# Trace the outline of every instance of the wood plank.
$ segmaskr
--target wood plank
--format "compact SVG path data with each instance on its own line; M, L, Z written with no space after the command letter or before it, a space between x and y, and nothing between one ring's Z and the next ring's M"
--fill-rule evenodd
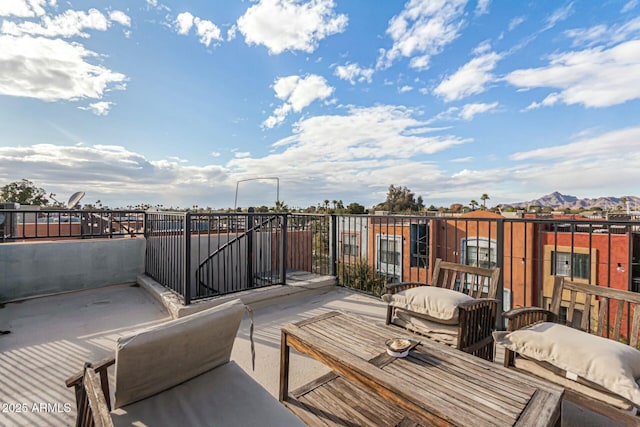
M320 361L341 375L373 391L388 401L399 406L415 415L422 422L435 425L448 425L451 418L450 414L454 416L464 414L455 414L455 407L451 405L447 408L433 408L425 409L424 402L430 402L424 395L409 393L403 383L389 374L363 360L358 358L329 342L318 340L312 335L303 330L289 324L286 328L289 335L291 346L301 353L307 354Z
M340 312L336 311L332 311L320 315L296 322L295 325L299 327L302 327L308 324L309 324L322 321L322 320L337 316L341 314Z
M287 341L293 348L322 362L334 370L338 377L326 376L316 381L314 386L307 387L302 395L295 391L293 395L308 403L334 406L338 414L344 417L350 409L345 406L345 399L352 386L368 390L376 398L360 405L360 422L364 424L363 418L371 421L374 413L386 410L380 404L389 405L413 416L408 419L428 425L513 425L524 410L523 418L532 417L533 411L538 411L538 422L544 421L545 416L553 417L554 408L561 401L562 389L534 380L530 381L529 377L443 345L427 342L417 346L406 359L391 358L384 353L384 340L399 334L392 326L376 325L369 321L347 314L340 313L314 322L306 322L302 327L287 325L282 330L288 334ZM403 422L404 416L396 420L386 419L387 426ZM364 358L373 353L372 357Z

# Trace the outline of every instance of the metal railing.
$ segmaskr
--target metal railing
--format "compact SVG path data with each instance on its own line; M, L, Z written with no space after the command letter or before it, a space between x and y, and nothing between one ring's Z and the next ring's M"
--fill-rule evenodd
M336 251L334 233L335 216L319 215L271 213L233 213L229 214L211 213L165 213L146 213L146 229L147 247L145 259L145 273L164 286L180 295L187 305L194 300L227 294L244 290L286 283L288 272L301 271L327 275L335 273L334 255Z
M195 274L192 299L199 299L277 284L284 284L286 280L284 259L283 255L285 247L284 240L287 215L268 213L251 213L226 215L216 214L194 214L190 215L192 243L191 255L198 263L195 269Z
M188 223L187 214L183 213L146 213L145 230L146 245L145 260L145 274L149 276L165 287L182 296L186 305L190 303L190 285L189 281L190 273L188 266L190 266L190 236L188 231L185 227L185 223Z
M118 210L42 210L2 209L0 213L0 242L8 242L20 240L41 239L71 239L108 238L139 235L144 234L144 212L140 211Z
M391 282L414 282L429 283L435 258L458 263L486 267L500 267L502 272L498 288L503 310L528 306L548 307L552 296L554 275L562 275L572 280L600 286L640 292L640 222L624 220L610 220L569 216L562 218L551 218L533 215L523 218L506 218L496 215L485 214L476 216L427 217L423 216L338 216L336 223L337 254L336 259L338 280L340 285L376 295L384 292L384 284Z

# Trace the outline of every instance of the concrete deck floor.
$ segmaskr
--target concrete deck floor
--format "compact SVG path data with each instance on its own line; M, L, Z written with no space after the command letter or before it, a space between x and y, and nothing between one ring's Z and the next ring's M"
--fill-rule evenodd
M98 360L111 354L117 338L131 331L170 319L162 306L141 288L117 286L8 304L0 310L0 329L12 331L7 335L0 335L0 402L7 411L0 411L0 426L44 425L61 426L74 424L75 402L73 391L65 387L64 382L67 377L81 369L85 361ZM255 372L251 368L251 356L249 338L249 320L246 316L241 325L231 357L277 398L279 374L280 326L333 310L349 311L374 322L383 322L385 307L378 299L340 288L325 293L288 298L270 305L262 304L254 309L256 358ZM327 372L327 368L312 359L292 353L291 359L290 388L294 389ZM612 426L617 425L586 409L565 402L563 406L563 426Z

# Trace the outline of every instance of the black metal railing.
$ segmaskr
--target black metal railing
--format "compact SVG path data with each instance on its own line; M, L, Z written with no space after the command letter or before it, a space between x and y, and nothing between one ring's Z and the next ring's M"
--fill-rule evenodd
M71 239L108 238L140 235L144 234L144 212L140 211L120 210L49 210L3 209L0 213L0 242L9 242L19 240L42 239Z
M199 262L195 268L194 286L192 299L199 299L277 284L284 284L286 280L284 257L286 226L287 215L270 213L226 214L191 214L191 234L193 238L191 256Z
M190 275L190 237L189 228L185 229L185 225L188 221L188 215L184 213L158 213L146 213L145 232L146 243L145 262L145 274L152 278L165 287L182 296L185 304L189 304L191 295L189 291L190 287L189 281Z
M507 218L494 214L482 213L465 216L337 216L335 231L337 276L340 285L376 295L382 293L386 283L404 281L427 283L431 281L432 267L436 258L458 263L486 267L500 267L502 272L498 288L503 310L527 306L548 307L552 293L554 275L562 275L574 280L595 285L640 292L640 221L582 218L578 216L548 217L533 215L517 218Z

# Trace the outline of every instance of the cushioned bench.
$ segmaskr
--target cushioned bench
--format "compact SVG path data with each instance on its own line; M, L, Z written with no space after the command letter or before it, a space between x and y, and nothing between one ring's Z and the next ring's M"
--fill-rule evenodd
M408 282L387 284L387 293L381 297L388 305L386 323L402 327L463 351L491 361L494 357L494 346L492 333L495 329L498 300L495 299L500 273L500 268L489 269L459 264L436 259L431 283L427 285L422 283Z
M262 426L305 425L230 359L231 349L245 309L244 303L236 300L204 311L158 325L118 339L115 356L95 365L87 364L84 371L68 379L67 386L75 387L78 413L78 425L130 426L135 425L162 426L186 425L193 426L229 425ZM115 364L115 401L112 409L106 368Z
M573 282L556 276L550 310L535 307L515 309L502 314L508 320L507 331L493 332L497 344L505 347L505 365L540 377L565 387L565 397L570 400L625 424L638 425L640 419L634 415L640 405L640 353L637 349L640 324L640 295L632 292ZM560 316L563 305L566 310L566 320ZM627 328L628 320L631 327Z

